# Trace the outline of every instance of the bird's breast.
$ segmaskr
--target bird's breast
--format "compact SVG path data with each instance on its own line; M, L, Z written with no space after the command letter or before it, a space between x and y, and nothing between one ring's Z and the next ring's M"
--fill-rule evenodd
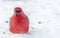
M21 17L16 17L14 21L16 22L14 23L20 24L24 22L25 18Z

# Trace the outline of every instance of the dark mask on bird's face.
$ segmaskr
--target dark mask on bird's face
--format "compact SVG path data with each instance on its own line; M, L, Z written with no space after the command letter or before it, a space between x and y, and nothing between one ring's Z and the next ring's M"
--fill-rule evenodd
M17 11L15 12L16 16L20 14L21 10L19 11Z

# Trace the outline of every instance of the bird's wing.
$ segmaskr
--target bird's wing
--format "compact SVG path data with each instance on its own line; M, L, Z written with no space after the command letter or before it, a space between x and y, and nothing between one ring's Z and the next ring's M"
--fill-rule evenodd
M26 17L27 22L28 20L28 24L29 24L29 20L27 16Z
M11 26L11 18L13 17L10 17L9 23Z

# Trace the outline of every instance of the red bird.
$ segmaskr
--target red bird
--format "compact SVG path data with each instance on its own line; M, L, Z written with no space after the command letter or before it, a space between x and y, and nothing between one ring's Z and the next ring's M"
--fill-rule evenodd
M15 9L14 7L14 13L10 20L10 32L15 33L27 33L29 29L29 21L27 17L24 13L20 7L16 7Z

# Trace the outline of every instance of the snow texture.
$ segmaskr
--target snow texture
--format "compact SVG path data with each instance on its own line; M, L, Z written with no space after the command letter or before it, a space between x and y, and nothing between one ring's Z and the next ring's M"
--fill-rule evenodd
M60 0L27 0L13 1L9 1L1 0L0 3L0 38L60 38ZM9 31L9 23L10 17L13 15L14 11L15 6L16 7L21 7L25 13L28 17L30 22L30 25L29 32L25 34L13 34L10 32Z

